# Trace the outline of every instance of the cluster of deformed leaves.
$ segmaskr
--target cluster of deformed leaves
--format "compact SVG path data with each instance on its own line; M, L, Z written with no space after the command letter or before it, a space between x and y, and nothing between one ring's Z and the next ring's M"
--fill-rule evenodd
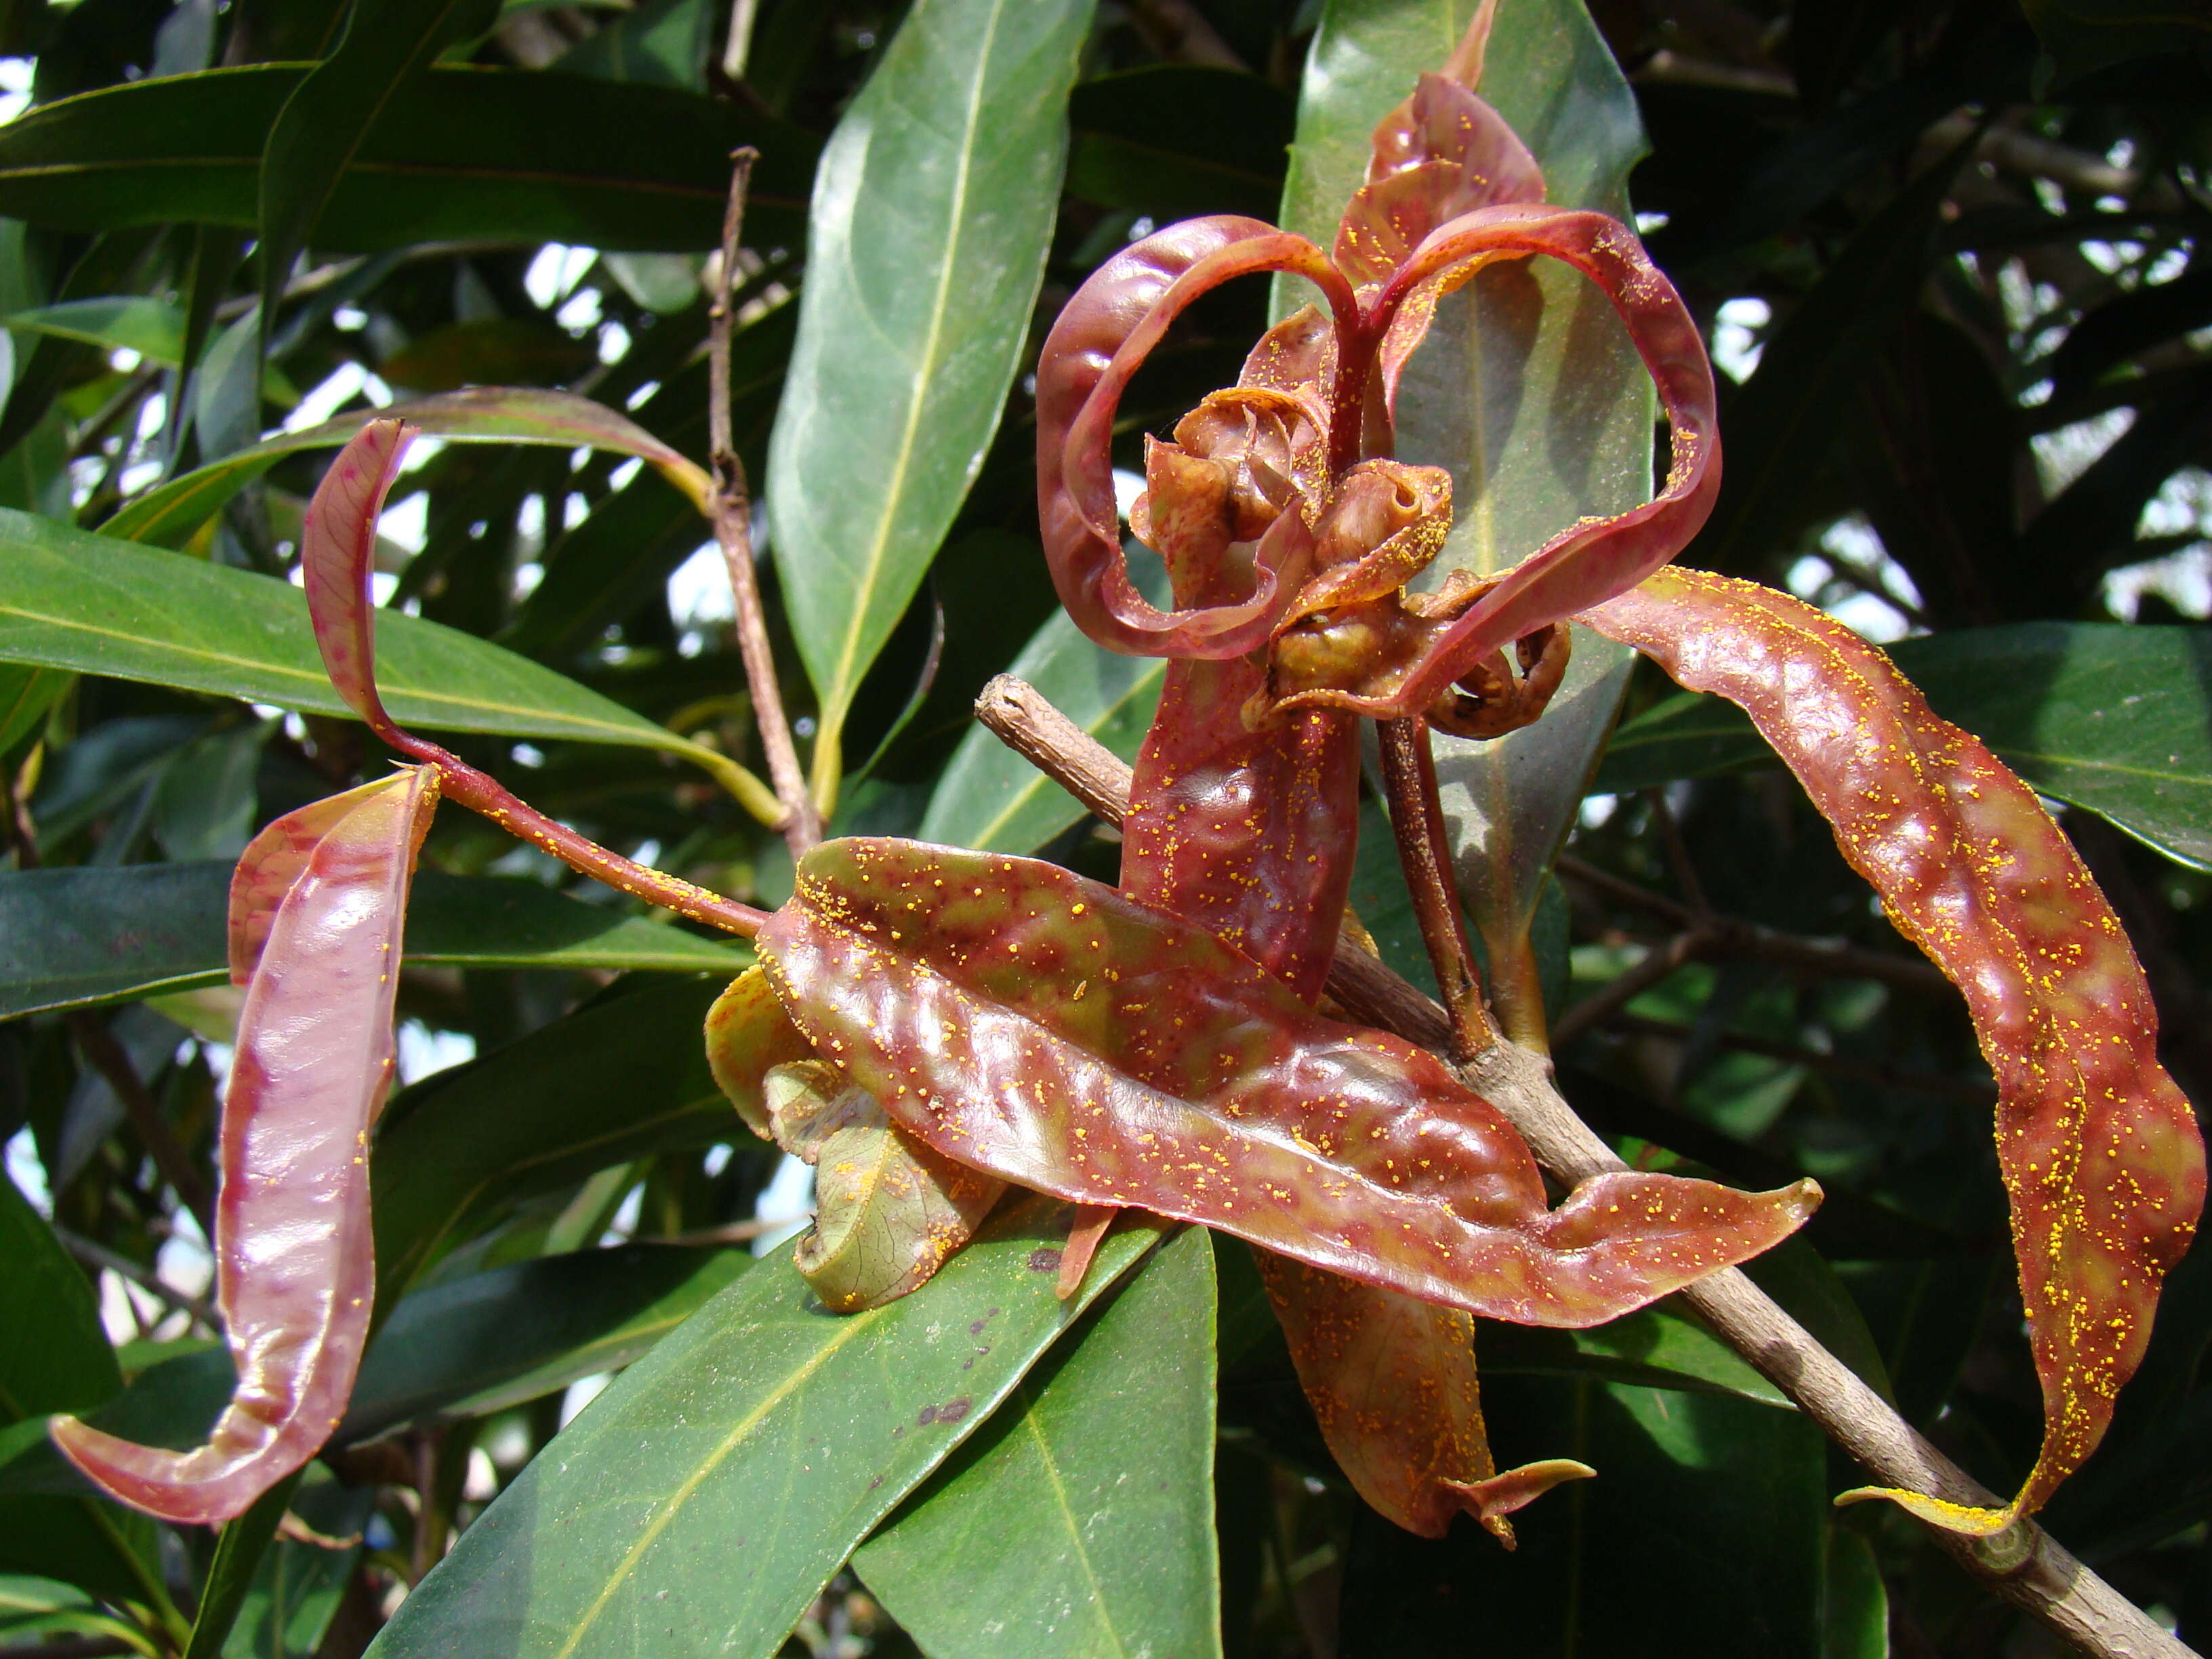
M2185 1246L2203 1200L2203 1156L2185 1104L2155 1061L2148 992L2116 921L2033 796L1969 736L1935 717L1875 651L1808 607L1761 588L1663 569L1705 521L1718 484L1712 377L1688 313L1626 227L1597 213L1547 207L1535 161L1478 93L1488 9L1455 57L1384 119L1332 252L1248 218L1190 221L1138 242L1103 266L1061 314L1039 365L1038 491L1052 571L1071 617L1102 645L1170 659L1160 711L1139 760L1118 890L1045 864L881 839L830 842L801 860L797 896L772 917L633 865L528 808L476 769L394 724L376 693L368 580L375 519L407 432L373 422L336 461L308 516L306 581L331 682L381 737L419 764L272 823L242 860L232 893L233 968L249 992L224 1120L218 1291L240 1385L207 1446L182 1454L137 1446L64 1419L54 1437L86 1474L125 1500L179 1522L229 1517L308 1459L341 1419L371 1317L366 1140L389 1079L398 933L415 853L441 792L623 890L753 939L762 960L716 1003L707 1034L715 1074L751 1127L817 1166L822 1208L798 1262L831 1309L869 1310L914 1290L974 1236L1008 1183L1088 1206L1069 1248L1071 1290L1115 1209L1132 1206L1249 1240L1322 1427L1346 1473L1384 1515L1433 1536L1464 1510L1511 1541L1504 1515L1583 1466L1559 1459L1498 1473L1481 1424L1470 1316L1569 1328L1607 1321L1769 1248L1811 1212L1811 1182L1758 1195L1659 1174L1604 1176L1550 1205L1534 1158L1503 1117L1440 1058L1320 1006L1346 909L1358 815L1359 717L1486 737L1539 718L1562 672L1570 619L1636 646L1684 684L1742 704L1801 779L1901 927L1961 985L2000 1085L1999 1142L2049 1425L2038 1470L2007 1510L1976 1512L1888 1492L1938 1525L1988 1532L2037 1507L2094 1447L2143 1349L2160 1279ZM1612 301L1649 369L1672 428L1672 466L1650 504L1565 528L1496 579L1418 586L1451 524L1449 478L1390 456L1398 377L1443 297L1487 264L1540 255L1565 262ZM1108 452L1121 392L1183 308L1219 283L1264 270L1304 276L1324 298L1262 339L1238 378L1149 448L1133 526L1167 563L1174 609L1154 608L1128 577Z

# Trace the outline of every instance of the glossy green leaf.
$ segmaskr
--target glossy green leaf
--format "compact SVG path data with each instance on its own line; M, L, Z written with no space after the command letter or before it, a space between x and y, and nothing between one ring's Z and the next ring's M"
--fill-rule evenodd
M1646 1309L1604 1325L1578 1331L1556 1331L1493 1323L1480 1327L1477 1358L1485 1376L1520 1374L1588 1378L1656 1389L1717 1394L1789 1409L1795 1407L1770 1382L1699 1325L1665 1309Z
M317 245L337 252L366 252L452 238L661 251L713 247L718 241L732 149L750 142L763 151L748 210L755 238L794 241L817 144L805 131L727 103L672 88L537 71L446 66L397 91L338 183L321 220ZM271 125L313 65L268 64L131 82L44 105L9 125L0 138L0 213L61 230L96 231L184 222L256 228L261 159Z
M981 724L967 732L939 781L916 835L919 839L988 851L1032 853L1083 817L1085 808ZM1092 643L1065 612L1057 612L1039 629L1006 671L1036 687L1054 707L1123 760L1133 761L1157 709L1164 676L1164 659L1111 653ZM1164 596L1163 580L1139 586L1156 604Z
M345 1488L320 1467L312 1467L288 1505L312 1531L340 1545L334 1547L288 1538L277 1538L263 1553L220 1649L223 1659L313 1659L333 1619L362 1551L361 1538L370 1515L374 1492L369 1488Z
M447 40L483 33L497 19L497 0L385 0L373 13L358 3L350 10L348 26L327 58L300 81L271 125L263 151L258 183L258 253L262 267L262 318L271 326L295 260L394 94L426 69Z
M378 1332L363 1361L346 1417L331 1438L340 1445L371 1439L409 1423L484 1415L632 1362L749 1267L755 1259L744 1249L641 1243L538 1257L454 1278L402 1298ZM199 1443L235 1386L235 1371L228 1350L217 1345L150 1365L88 1420L110 1432L151 1445L185 1448ZM0 1494L78 1495L91 1490L41 1432L0 1436Z
M811 218L809 261L790 375L771 441L766 487L778 573L794 637L821 703L816 793L834 794L844 720L860 682L915 592L986 453L1023 351L1056 211L1066 136L1066 104L1092 9L1091 0L919 0L823 152Z
M477 1416L542 1395L586 1376L624 1368L755 1262L744 1248L635 1243L540 1258L429 1286L398 1303L366 1356L347 1418L334 1437L341 1443L374 1437L399 1425L432 1416Z
M508 1487L407 1601L370 1650L380 1658L526 1651L552 1659L772 1653L830 1577L873 1527L1001 1402L1041 1355L1155 1240L1148 1228L1118 1233L1106 1243L1079 1300L1061 1304L1052 1289L1067 1210L1036 1199L1004 1214L919 1291L884 1307L842 1318L826 1315L787 1262L765 1262L738 1280L619 1378Z
M91 1282L62 1247L52 1231L9 1179L0 1176L0 1327L14 1334L0 1352L0 1412L11 1422L60 1410L81 1409L99 1404L119 1390L121 1380L112 1350L104 1334Z
M0 508L0 659L230 696L307 712L349 715L351 711L331 687L314 645L303 592L287 583L246 571L202 563ZM422 619L388 611L382 614L378 669L386 705L396 720L423 727L623 744L662 750L721 770L723 758L504 648Z
M1974 733L2038 793L2094 811L2168 856L2200 868L2212 867L2212 632L2191 627L2039 623L1952 631L1897 642L1887 652L1942 716ZM1618 731L1591 787L1612 793L1767 763L1776 759L1741 711L1715 697L1684 693L1656 704Z
M1874 1550L1866 1537L1831 1523L1826 1550L1820 1659L1891 1659L1889 1598Z
M428 436L456 441L544 445L564 448L590 447L641 456L656 465L696 507L704 501L705 476L698 466L619 413L571 392L534 387L480 387L445 393L338 418L295 432L279 432L149 490L129 502L100 527L105 536L165 546L180 546L243 488L287 455L305 450L338 447L350 441L371 416L406 419Z
M51 668L29 668L10 662L0 665L0 754L6 754L36 731L57 697L70 687L70 677Z
M1121 1659L1139 1653L1200 1659L1221 1653L1213 1519L1214 1282L1209 1235L1190 1227L1165 1244L1027 1375L993 1419L854 1558L854 1571L926 1652L974 1659Z
M186 322L182 310L168 301L149 296L131 295L73 300L16 313L0 320L9 329L81 342L112 349L130 349L146 360L173 367L179 361Z
M466 1066L440 1074L395 1096L377 1141L372 1167L380 1297L390 1304L431 1263L523 1200L562 1188L604 1169L657 1153L740 1139L743 1126L708 1071L702 1034L706 1013L722 986L714 981L684 981L612 994Z
M21 943L0 966L0 1018L43 1010L139 998L225 982L224 908L232 872L228 863L205 861L0 872L0 933ZM526 967L736 973L750 959L745 951L520 879L458 877L428 871L418 876L410 909L405 957L467 967Z

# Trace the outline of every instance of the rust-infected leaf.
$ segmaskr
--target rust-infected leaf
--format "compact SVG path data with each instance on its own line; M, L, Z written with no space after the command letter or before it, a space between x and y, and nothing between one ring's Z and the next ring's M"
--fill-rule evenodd
M763 1140L775 1140L766 1093L766 1076L775 1066L816 1057L812 1047L784 1012L763 970L756 965L739 975L711 1006L705 1024L707 1054L712 1075L736 1108L747 1127Z
M1499 1319L1562 1327L1595 1324L1759 1252L1797 1228L1818 1200L1811 1182L1760 1195L1662 1176L1619 1173L1586 1182L1552 1211L1532 1156L1502 1117L1431 1055L1393 1036L1321 1018L1280 981L1201 928L1053 866L878 839L825 842L800 862L798 896L758 935L765 968L788 1012L817 1047L918 1138L958 1163L1084 1203L1131 1206L1217 1227L1319 1267Z
M794 1261L828 1307L842 1313L879 1305L918 1287L969 1238L1002 1190L1002 1183L944 1158L898 1128L865 1091L840 1079L785 1013L757 966L739 975L709 1009L705 1031L710 1070L750 1129L817 1168L818 1218L796 1249Z
M850 1083L826 1061L810 1060L779 1065L766 1073L767 1108L779 1145L817 1170L817 1218L795 1249L794 1263L826 1307L837 1314L881 1306L917 1288L970 1238L1004 1189L1003 1183L945 1158L899 1128L866 1091Z
M1399 1526L1425 1537L1443 1537L1455 1515L1468 1512L1510 1549L1515 1539L1506 1516L1561 1480L1592 1475L1587 1466L1561 1459L1498 1474L1486 1437L1473 1354L1474 1321L1468 1313L1346 1279L1263 1250L1255 1255L1308 1399L1337 1462L1366 1503Z
M2142 1360L2162 1277L2187 1249L2204 1201L2205 1152L2188 1103L2156 1060L2156 1016L2147 983L2121 926L2072 848L2030 791L1971 735L1936 717L1882 653L1832 618L1786 594L1705 573L1668 569L1583 618L1593 627L1650 655L1686 688L1716 693L1743 707L1833 828L1846 859L1875 886L1893 921L1960 985L2000 1089L1996 1145L2011 1202L2014 1248L2046 1419L2042 1453L2020 1492L2004 1510L1969 1509L1909 1492L1868 1490L1849 1497L1887 1496L1936 1525L1985 1535L2036 1510L2102 1437L2118 1389Z
M320 843L336 826L369 796L392 787L388 777L312 803L276 819L258 834L242 853L229 886L228 913L228 964L233 984L247 985L260 957L279 907Z
M319 805L304 809L270 845L292 846L309 823L323 825L275 911L247 989L222 1121L216 1237L216 1297L240 1381L205 1444L187 1453L137 1445L63 1416L51 1425L54 1441L88 1478L119 1499L179 1524L230 1519L313 1455L342 1418L368 1332L374 1289L368 1187L367 1138L391 1083L393 1064L392 1012L406 897L415 858L439 794L435 772L412 768L339 799L351 805L332 822ZM270 860L245 884L248 904L259 906Z
M375 542L375 524L399 464L417 428L397 419L380 419L368 422L335 458L312 499L303 529L301 571L317 641L332 686L379 735L392 742L397 734L377 695L373 607L368 579Z

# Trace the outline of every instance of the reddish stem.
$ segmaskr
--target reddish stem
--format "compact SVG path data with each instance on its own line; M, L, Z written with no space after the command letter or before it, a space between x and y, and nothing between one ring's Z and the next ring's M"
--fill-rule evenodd
M1400 859L1423 939L1453 1022L1455 1046L1462 1060L1480 1054L1498 1040L1485 1006L1481 978L1474 960L1451 874L1449 841L1440 806L1432 759L1425 722L1413 719L1381 722L1378 728L1385 795Z

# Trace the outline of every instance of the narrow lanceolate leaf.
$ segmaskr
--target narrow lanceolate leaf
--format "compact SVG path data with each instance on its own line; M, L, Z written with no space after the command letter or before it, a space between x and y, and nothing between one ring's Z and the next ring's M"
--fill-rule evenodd
M240 1389L202 1447L185 1454L133 1444L65 1417L53 1422L54 1440L88 1477L120 1498L180 1524L230 1519L313 1455L341 1419L368 1328L374 1280L369 1241L367 1141L393 1073L392 1012L407 885L438 794L434 772L414 768L362 793L304 860L270 927L246 997L223 1115L216 1237L217 1298L239 1373Z
M815 1045L921 1139L963 1164L1085 1204L1134 1206L1218 1227L1322 1267L1496 1318L1574 1327L1608 1318L1767 1248L1802 1224L1818 1196L1810 1182L1760 1196L1662 1176L1617 1174L1588 1182L1550 1211L1533 1158L1498 1114L1422 1049L1316 1016L1287 986L1200 928L1050 865L857 838L823 844L801 861L798 895L756 941L785 1008Z
M14 946L0 966L0 1017L143 997L221 983L227 976L226 894L234 872L219 861L108 867L76 866L0 873L0 933ZM405 945L407 961L489 968L600 969L728 974L749 962L749 952L519 878L459 877L430 871L419 876L411 896Z
M386 0L373 8L356 0L346 31L329 57L301 81L270 127L260 164L258 238L264 325L273 322L291 269L343 176L399 88L427 68L443 45L488 29L498 16L498 0Z
M703 507L708 481L702 468L620 413L572 392L535 387L470 387L334 419L296 432L280 432L134 497L100 527L103 535L164 546L180 546L240 490L287 455L304 450L339 447L352 440L371 417L404 420L429 436L458 442L495 442L592 448L640 457L658 470L694 503Z
M1446 300L1400 381L1395 410L1396 453L1406 461L1443 466L1453 475L1454 528L1424 586L1454 570L1494 576L1569 523L1627 512L1651 496L1652 385L1629 338L1592 286L1553 261L1494 265ZM1433 734L1440 798L1453 832L1459 884L1486 946L1504 1013L1524 1016L1532 969L1527 936L1534 902L1626 684L1632 653L1587 631L1576 633L1567 678L1539 722L1492 740ZM1645 148L1635 99L1580 0L1507 0L1496 15L1477 91L1498 109L1540 164L1549 201L1627 219L1626 178ZM1413 8L1332 7L1328 63L1343 63L1356 43L1378 50L1422 27L1455 40L1474 10L1474 0L1431 0ZM1317 163L1324 151L1317 119L1300 153ZM1308 77L1328 74L1318 51Z
M1036 1359L1156 1240L1148 1228L1118 1233L1106 1243L1080 1302L1064 1305L1053 1293L1066 1208L1036 1198L1005 1212L923 1289L887 1306L842 1318L826 1317L809 1286L781 1261L752 1268L617 1380L499 1498L410 1597L372 1648L378 1659L444 1659L453 1654L526 1653L550 1659L706 1659L709 1656L771 1654L854 1547L1002 1401Z
M763 152L750 191L748 223L764 240L796 241L817 143L806 131L728 103L665 87L539 71L443 66L398 88L346 168L319 223L317 246L333 252L372 252L449 238L490 239L526 245L554 240L611 250L703 250L717 245L732 148L750 143ZM272 123L313 66L287 62L141 80L47 104L9 125L0 142L0 212L52 228L97 232L184 221L253 229L258 224L261 163Z
M984 456L1019 361L1054 218L1066 143L1066 103L1092 9L1091 0L921 0L832 137L817 175L798 341L771 446L767 487L777 566L794 636L823 708L816 773L817 793L835 793L841 726L857 687L915 591Z
M303 593L286 582L86 533L28 514L0 508L0 659L203 691L314 713L350 714L349 705L332 690L315 647ZM429 728L626 744L656 749L723 768L727 763L603 696L500 647L423 619L392 612L382 617L379 680L394 719Z
M854 1558L856 1572L925 1651L969 1659L1039 1659L1040 1656L1206 1659L1221 1654L1214 1519L1215 1292L1208 1234L1188 1228L1164 1245L1023 1380L1001 1411Z
M1893 921L1960 986L2000 1089L1996 1151L2011 1200L2015 1252L2046 1417L2043 1451L2020 1493L2005 1510L1972 1510L1906 1492L1882 1492L1937 1525L1985 1534L2038 1508L2102 1437L2116 1394L2143 1356L2161 1278L2186 1249L2204 1201L2205 1156L2189 1103L2155 1060L2156 1017L2148 986L2121 927L2075 854L2032 793L1972 736L1939 719L1879 652L1812 606L1759 586L1703 573L1673 570L1589 614L1590 623L1645 652L1688 689L1714 692L1743 706L1834 828L1844 856L1876 887Z

